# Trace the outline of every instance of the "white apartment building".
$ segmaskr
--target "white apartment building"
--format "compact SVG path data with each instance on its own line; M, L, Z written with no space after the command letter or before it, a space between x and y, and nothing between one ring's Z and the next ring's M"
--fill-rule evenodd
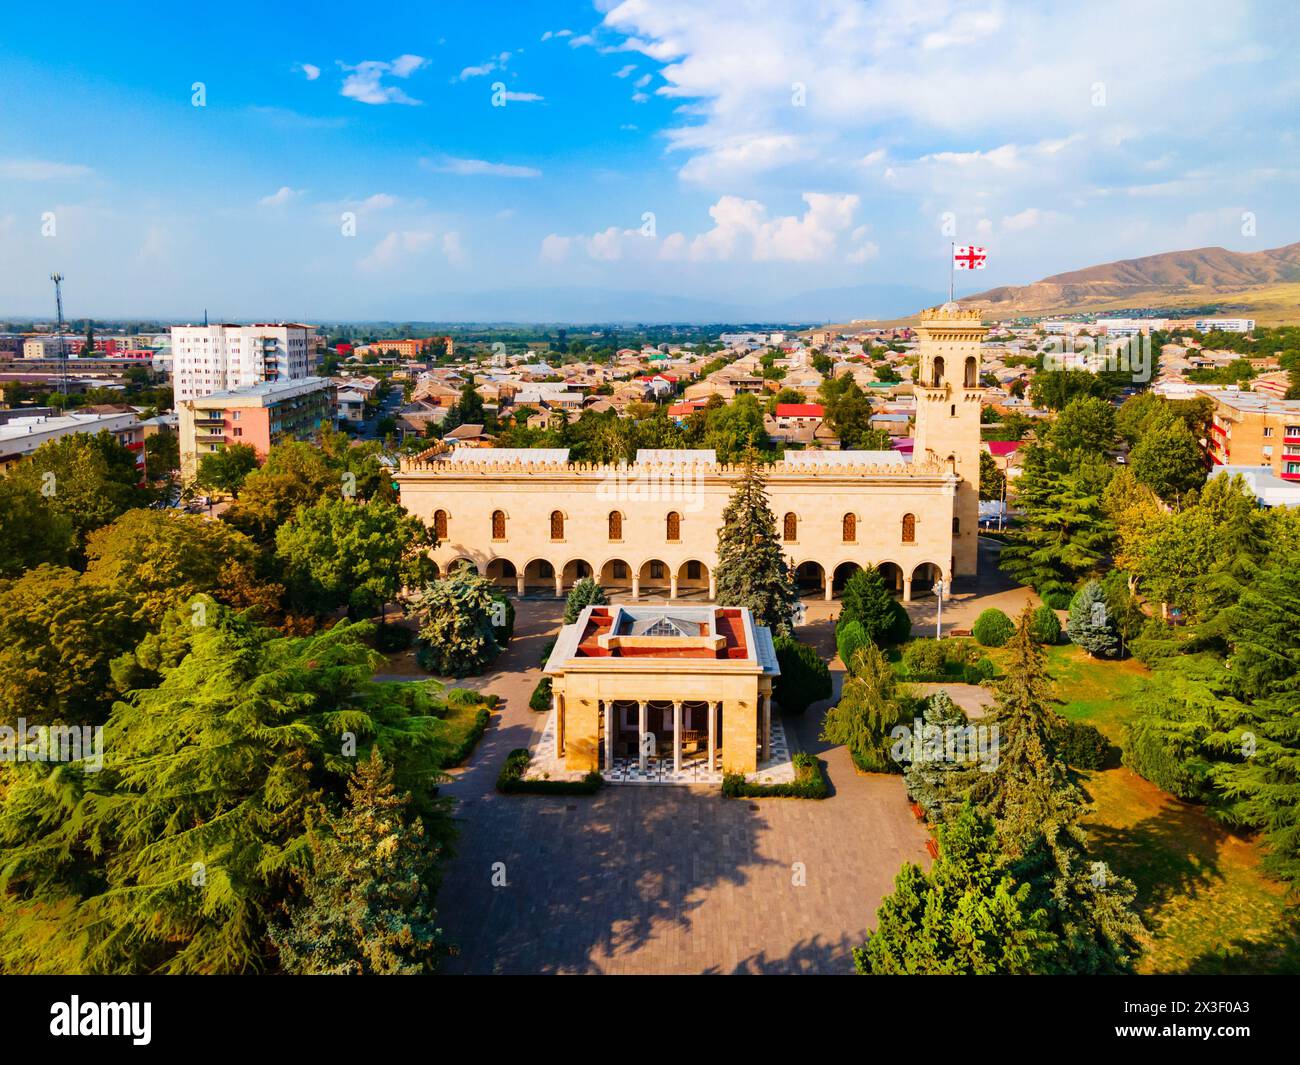
M76 433L95 433L106 430L126 447L137 454L137 464L142 463L143 428L135 413L73 413L66 415L40 415L11 418L0 425L0 471L32 454L44 443Z
M1255 327L1255 320L1242 318L1207 318L1195 320L1194 327L1201 332L1218 331L1222 332L1245 333L1253 331Z
M315 337L312 326L295 323L259 323L250 325L221 324L175 326L170 329L174 396L178 407L182 401L269 382L296 380L310 376L313 371Z

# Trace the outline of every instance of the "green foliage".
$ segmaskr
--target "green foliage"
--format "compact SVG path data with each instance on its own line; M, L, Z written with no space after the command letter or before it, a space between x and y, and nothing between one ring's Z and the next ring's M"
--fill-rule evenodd
M891 730L911 714L913 702L909 692L899 686L896 676L882 652L872 644L867 643L854 653L850 661L838 704L828 709L823 720L821 739L833 743L845 744L858 769L874 772L899 772L901 767L891 754Z
M1064 451L1105 452L1114 447L1116 433L1115 408L1107 400L1093 396L1073 400L1062 410L1053 424L1049 434L1052 445Z
M462 677L484 671L500 653L493 622L495 596L493 584L468 565L463 565L449 576L433 583L411 597L407 610L419 623L419 645L417 659L423 668L437 675Z
M544 675L539 680L530 696L529 703L529 708L539 713L548 712L552 709L552 680L550 676Z
M980 457L979 491L981 501L993 501L1002 499L1006 486L1006 476L993 457L988 451L981 450Z
M196 483L201 487L234 494L238 494L247 477L258 465L256 450L249 444L237 443L220 447L217 451L203 454L200 458L196 474Z
M718 535L718 563L716 571L717 601L729 607L744 607L751 610L755 624L768 627L774 635L790 634L797 594L793 573L778 537L774 518L768 503L765 483L753 452L747 451L742 475L725 509Z
M842 662L847 666L852 660L857 651L871 642L867 636L862 624L854 619L846 623L842 616L836 630L836 640L837 652Z
M773 694L784 715L802 715L810 704L831 697L832 684L828 665L814 647L787 636L778 636L773 642L781 675L773 683Z
M591 605L603 605L608 603L608 598L602 586L593 577L583 577L575 583L568 595L563 616L563 625L574 624L584 608Z
M1116 657L1119 652L1119 639L1109 613L1101 585L1096 581L1089 581L1076 596L1070 607L1067 630L1070 639L1094 657Z
M428 837L421 820L408 814L409 797L397 794L391 773L374 747L371 757L358 765L348 786L348 801L340 812L325 811L321 826L309 831L310 873L302 878L304 901L291 911L288 929L271 931L283 972L294 975L415 975L434 972L444 950L430 884L435 882L441 847Z
M951 821L939 828L940 853L929 873L908 862L896 877L894 892L884 899L877 913L877 927L866 944L853 950L855 969L862 975L1022 975L1051 971L1051 957L1056 945L1046 910L1032 902L1030 885L1017 882L999 861L992 822L967 803Z
M0 476L0 579L16 577L32 567L45 563L62 566L68 561L73 542L73 527L71 518L55 509L36 487L13 476Z
M911 621L904 608L890 593L880 572L876 568L866 569L856 568L846 582L842 595L839 627L856 622L860 624L867 638L881 647L901 642L910 635Z
M1205 462L1198 442L1183 422L1173 421L1162 427L1147 432L1132 450L1128 462L1136 479L1149 487L1167 502L1176 501L1184 494L1202 484L1205 479Z
M1112 745L1097 728L1086 722L1063 720L1053 740L1059 756L1067 765L1075 768L1093 770L1105 768L1110 758Z
M345 605L352 618L368 617L394 599L403 586L418 586L429 575L426 549L432 543L429 531L420 519L407 515L400 506L376 499L364 505L345 498L323 499L299 510L293 521L277 530L275 555L282 567L292 603L298 612L324 616Z
M71 570L46 564L34 568L13 582L0 582L0 722L11 724L22 717L30 724L102 724L117 690L112 677L112 661L135 645L145 631L129 598L116 588L93 585Z
M494 595L503 620L501 624L494 627L494 634L499 645L504 649L513 637L516 615L516 609L512 600L504 593L498 590Z
M955 808L963 802L970 774L979 770L969 762L946 757L946 741L944 757L926 746L926 735L912 737L913 745L919 743L926 757L908 759L903 775L908 796L920 805L931 822L940 823L950 808ZM966 714L952 700L946 691L940 690L925 701L922 722L926 730L938 730L929 734L946 738L950 731L967 726Z
M814 756L806 752L798 752L792 757L796 779L792 782L768 783L748 782L743 773L725 773L721 789L723 796L729 798L762 798L767 797L784 798L825 799L829 793L829 787L820 761Z
M1031 621L1030 630L1033 637L1038 643L1049 646L1059 644L1062 630L1059 618L1055 610L1044 604L1037 608L1033 613Z
M528 748L517 748L508 755L499 774L496 786L498 791L504 794L528 793L562 795L592 795L602 787L603 777L597 772L589 772L579 781L538 779L523 779L531 760Z
M0 810L0 847L5 853L6 890L27 910L62 906L67 916L52 934L69 970L91 973L235 973L264 971L275 964L267 928L312 862L308 825L320 803L337 812L356 761L378 746L399 790L412 796L411 811L440 844L449 836L445 802L434 797L441 774L436 753L446 726L431 713L433 698L421 685L377 684L369 679L380 658L364 644L370 627L342 625L308 638L284 638L214 605L206 625L190 630L190 648L176 666L165 666L158 686L132 692L114 706L104 729L104 770L89 774L76 765L38 766L11 781ZM23 929L0 931L0 964L8 957Z
M988 608L979 615L972 628L972 635L979 644L988 647L1003 647L1015 632L1015 625L1004 612L996 608Z
M486 707L481 706L475 711L472 723L458 742L446 748L440 759L440 763L443 768L452 768L462 765L473 752L490 722L490 710Z

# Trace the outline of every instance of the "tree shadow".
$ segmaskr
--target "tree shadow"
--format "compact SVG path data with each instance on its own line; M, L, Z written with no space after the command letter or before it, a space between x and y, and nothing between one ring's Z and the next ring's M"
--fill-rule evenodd
M1236 938L1192 959L1180 972L1189 975L1251 975L1281 973L1291 974L1300 973L1300 928L1293 925L1276 928L1261 939Z
M852 949L863 944L851 941L847 936L841 936L839 940L824 939L820 934L810 938L801 940L784 956L770 957L766 951L755 952L728 970L715 966L705 969L704 975L738 975L853 974Z

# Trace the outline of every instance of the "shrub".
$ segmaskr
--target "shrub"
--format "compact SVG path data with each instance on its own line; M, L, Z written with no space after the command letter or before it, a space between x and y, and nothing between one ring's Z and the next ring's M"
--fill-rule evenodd
M1056 610L1064 610L1069 608L1073 595L1073 590L1067 585L1058 582L1048 583L1037 589L1045 605Z
M483 672L501 651L492 621L495 588L467 564L448 577L437 581L412 596L409 608L420 624L417 659L421 667L439 676L465 676Z
M1015 627L1008 615L996 608L988 608L980 614L973 626L972 633L976 641L983 646L998 647L1004 646L1014 633Z
M838 655L844 665L849 667L853 657L857 650L871 642L860 622L853 620L845 621L842 616L836 630L836 643Z
M978 685L994 679L997 675L997 668L993 661L987 657L981 657L975 663L966 665L962 668L962 678L965 683Z
M806 752L797 752L793 758L795 773L795 782L771 783L750 783L741 773L728 773L724 775L722 790L724 797L741 798L784 797L810 799L825 799L829 792L829 787L820 761Z
M940 640L920 639L905 644L902 656L903 663L908 674L914 677L938 675L945 673L946 659L945 650Z
M529 701L529 708L538 712L548 712L552 705L552 678L544 675L539 681L531 695Z
M563 619L565 625L573 624L586 606L605 604L609 601L601 585L591 577L585 577L578 580L568 594Z
M495 711L498 707L500 702L500 696L495 693L488 693L483 696L484 701L489 710Z
M377 651L385 654L403 651L410 647L414 639L414 633L407 626L392 624L381 624L376 629L374 639L374 646Z
M527 780L523 779L532 758L527 748L517 748L508 755L499 774L496 786L498 791L505 794L527 793L565 795L592 795L603 785L603 779L598 772L587 773L580 781L554 780Z
M857 622L861 625L866 637L880 646L900 643L907 639L911 631L911 621L905 609L890 593L879 571L875 569L866 570L859 568L848 578L842 595L840 625Z
M449 705L459 707L468 707L480 705L485 701L483 696L478 692L470 689L458 688L451 688L446 695L446 700Z
M489 710L482 706L475 715L474 721L471 727L458 745L450 750L443 761L442 768L448 768L458 766L467 760L484 733L490 718Z
M495 593L494 598L495 602L502 605L504 609L504 619L502 624L494 627L494 634L499 645L503 648L508 644L513 635L516 616L516 612L513 602L503 593Z
M830 697L832 690L831 676L827 664L813 647L787 636L780 636L773 640L781 675L774 681L773 694L785 715L803 714L811 703Z
M1060 757L1071 767L1091 770L1104 768L1108 762L1112 746L1102 733L1091 724L1066 720L1056 733L1055 739Z
M1032 616L1030 626L1031 635L1035 641L1041 644L1050 646L1059 643L1062 629L1058 616L1053 608L1045 604L1035 610Z

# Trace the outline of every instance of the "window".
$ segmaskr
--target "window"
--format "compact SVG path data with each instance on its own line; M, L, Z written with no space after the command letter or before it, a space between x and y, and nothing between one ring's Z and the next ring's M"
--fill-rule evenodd
M848 513L843 516L842 523L842 541L845 543L852 543L856 542L856 517L853 513Z
M1262 435L1266 438L1273 436L1273 427L1264 427Z
M550 533L552 541L559 541L564 539L564 515L558 510L552 512L550 516Z
M797 540L798 519L794 513L787 513L784 517L783 539L787 542L792 542Z
M232 437L242 437L242 428L237 427L232 429Z
M977 376L977 362L976 358L972 356L968 356L965 361L965 369L964 384L966 388L974 388L978 385Z
M916 523L915 515L911 513L906 513L902 519L902 543L915 543Z
M447 539L448 520L448 516L445 510L437 510L434 515L434 533L437 539L443 540Z
M666 519L666 537L668 541L675 542L680 540L681 526L680 514L677 512L669 512Z
M623 516L619 511L609 512L608 519L608 539L612 541L618 541L622 539L622 528Z
M931 381L932 387L942 387L945 368L945 362L942 356L935 356L933 360L932 369Z
M506 520L504 512L500 510L497 510L492 513L491 520L491 526L492 538L495 540L504 540L506 537Z
M960 521L959 517L954 516L952 520L952 531L954 535L960 535Z

